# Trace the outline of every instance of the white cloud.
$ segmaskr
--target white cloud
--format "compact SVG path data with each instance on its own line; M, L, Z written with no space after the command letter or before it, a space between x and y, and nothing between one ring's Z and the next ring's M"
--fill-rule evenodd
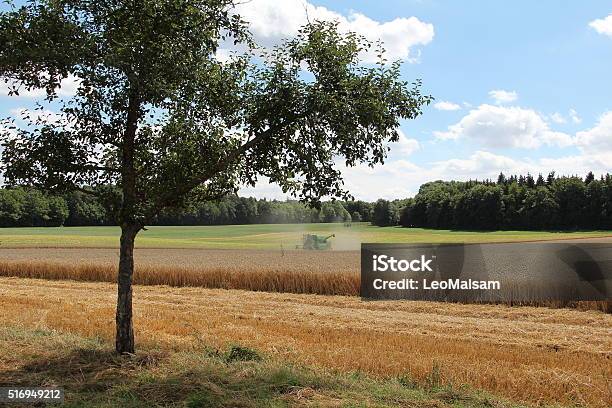
M451 180L464 181L472 179L496 179L500 172L509 175L530 173L535 176L540 173L545 176L553 170L559 175L577 175L584 176L588 171L592 171L597 175L609 172L609 164L612 160L612 152L593 154L578 154L564 157L532 159L526 158L514 158L497 154L484 150L478 150L467 157L435 162L420 166L404 159L388 161L385 165L372 168L362 165L351 168L341 168L346 188L358 199L373 201L379 198L394 199L414 196L423 183L435 180ZM262 181L254 188L240 190L241 195L282 199L289 198L277 187Z
M496 177L502 171L508 174L526 173L532 170L532 166L528 164L505 156L493 154L491 152L479 150L470 155L468 159L454 159L433 163L433 170L442 180L463 180L473 178L483 179Z
M561 124L566 124L570 120L574 124L580 124L582 121L576 110L572 108L568 112L567 117L558 112L553 113L547 118L554 123Z
M406 156L411 154L420 148L419 142L415 139L411 139L406 136L400 129L398 129L399 137L399 141L391 144L390 146L391 150L390 152L390 156L396 156L399 152L402 156Z
M580 154L555 158L543 158L538 161L538 171L544 174L552 170L556 171L558 175L575 175L584 176L590 171L597 175L609 173L610 169L609 163L612 163L612 152L600 152L595 154Z
M58 96L73 96L76 92L78 88L79 82L78 78L70 75L61 81L60 86L57 91ZM41 98L46 96L46 90L41 88L36 88L27 90L23 87L18 87L19 93L18 97L29 98ZM8 96L9 91L16 83L12 80L7 83L0 77L0 97L4 96ZM17 97L15 94L13 97Z
M567 122L567 121L563 115L557 112L556 112L550 115L551 122L552 121L558 124L563 124Z
M372 168L366 165L359 165L350 168L340 166L344 181L344 187L358 199L374 201L380 198L393 199L413 196L417 192L420 185L428 180L428 173L423 169L407 160L401 159L386 162L385 165ZM282 200L292 197L285 193L277 186L269 183L267 179L263 179L254 187L247 187L240 189L239 195Z
M500 104L516 101L518 99L518 95L515 91L497 90L492 90L489 92L489 96L493 99L494 99L495 103Z
M418 190L419 185L425 181L424 176L426 173L418 166L407 160L395 160L387 162L385 165L372 168L365 166L358 166L351 168L344 168L342 172L345 183L345 188L357 198L372 201L382 198L389 199L410 197L415 194Z
M516 107L507 107L484 104L472 110L457 123L448 127L447 131L433 133L439 139L456 139L465 138L474 140L482 146L493 148L507 148L511 147L531 149L539 147L544 144L562 146L570 146L574 142L569 135L551 130L543 117L533 110Z
M590 22L588 25L600 34L603 34L612 37L612 13L606 17L602 19L597 19Z
M572 108L572 109L569 110L569 115L571 119L574 124L580 124L582 121L582 119L578 116L577 111Z
M592 128L585 131L577 132L576 137L576 143L582 151L595 154L605 152L612 153L612 111L608 111L601 116L597 124Z
M220 48L216 51L215 55L215 59L221 63L226 63L232 60L232 54L230 50L225 48Z
M382 40L387 51L387 59L403 59L412 62L418 59L419 53L413 54L412 48L421 45L425 45L432 41L434 36L434 28L432 24L423 22L415 17L400 17L388 22L380 22L358 12L351 11L346 16L331 10L323 6L316 6L306 1L300 0L253 0L237 5L236 9L243 19L249 22L251 30L257 43L263 46L269 47L280 43L282 39L294 37L300 28L310 20L338 21L340 30L345 31L353 31L372 41ZM378 59L373 51L362 56L366 62L374 62Z
M8 112L15 118L25 123L30 123L30 121L34 123L38 122L42 123L51 124L61 124L65 122L65 116L62 115L47 109L41 110L32 110L23 107L21 108L12 109Z
M265 198L270 199L284 200L292 197L282 191L282 190L278 185L270 183L267 178L262 177L257 183L255 187L247 186L241 188L238 193L240 196L249 197Z
M496 179L497 175L501 172L507 175L514 174L525 174L529 172L533 175L541 174L545 175L554 170L559 175L586 175L587 171L592 171L596 174L604 174L609 172L609 164L612 160L612 153L582 154L553 158L541 158L536 160L526 159L517 159L480 150L474 153L465 159L452 159L447 161L434 163L430 171L429 180L441 179L446 180L491 179Z
M358 198L374 201L380 198L392 199L400 197L406 197L414 195L418 189L418 184L414 191L415 181L425 182L423 178L424 173L423 169L408 160L407 156L421 148L417 140L409 138L399 129L400 140L390 145L391 149L384 165L378 165L372 168L366 165L359 165L351 167L340 166L345 183L345 188Z
M441 101L434 104L434 108L444 111L453 111L461 109L461 105L452 102L446 101Z

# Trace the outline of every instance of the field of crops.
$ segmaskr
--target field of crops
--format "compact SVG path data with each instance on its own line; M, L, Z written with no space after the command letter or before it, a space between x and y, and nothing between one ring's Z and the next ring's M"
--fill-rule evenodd
M343 372L359 372L381 378L402 377L403 383L468 385L517 401L523 401L540 406L555 403L606 408L611 399L612 315L591 311L521 307L515 308L498 305L463 305L428 302L362 302L357 297L299 295L227 290L138 286L133 294L137 343L144 349L202 352L208 347L226 348L228 344L242 344L268 354L274 359ZM48 330L111 342L114 332L114 305L116 290L114 284L0 278L0 325L40 330L42 342ZM26 377L49 367L42 361L35 368L21 369L22 362L4 353L0 364L5 376L21 371ZM71 373L69 364L61 367L78 382L83 374ZM443 407L448 405L440 403L431 406Z
M359 288L359 265L360 259L358 251L293 251L251 250L161 249L136 249L135 254L135 266L134 283L138 285L161 285L252 290L287 293L306 293L330 295L357 295ZM94 248L16 248L12 249L0 249L0 276L83 281L116 282L118 250Z
M355 250L311 251L279 248L273 249L219 249L197 248L136 248L135 253L135 268L134 283L138 285L160 285L249 290L288 293L358 296L360 284L360 252ZM21 247L0 247L0 276L63 280L115 282L119 252L117 248ZM584 309L611 311L612 302L582 302L562 305ZM561 304L547 302L530 305L559 307ZM581 238L593 241L609 241L610 238ZM499 236L482 234L481 238Z
M211 348L226 349L231 344L242 344L272 357L262 370L277 370L277 362L315 368L318 372L363 379L361 389L380 380L397 398L376 388L364 392L362 399L384 395L390 407L416 398L414 389L405 397L405 384L418 387L443 386L456 390L465 385L491 393L496 399L483 398L476 404L462 392L452 391L452 405L445 396L422 403L427 406L506 407L496 397L534 405L549 405L607 407L612 397L612 314L602 313L610 304L576 305L579 310L493 305L464 305L429 302L364 302L357 297L359 285L359 242L498 242L552 239L610 240L610 232L560 233L538 232L473 232L371 227L365 223L351 226L313 224L204 227L152 227L137 239L134 299L137 344L148 353L175 353L197 360ZM97 363L88 358L88 351L72 350L70 356L55 356L69 368L76 359L80 374L61 367L61 375L48 368L45 358L36 362L33 354L17 354L26 340L43 348L48 343L61 348L68 336L81 344L111 347L114 330L118 229L114 227L86 228L32 228L0 230L0 324L6 332L0 333L0 345L15 352L0 352L0 376L18 381L52 381L47 375L72 378L66 384L79 384L75 392L98 386L100 373L95 372L87 381L88 370ZM335 233L334 251L306 251L294 249L305 231L326 234ZM326 395L324 406L343 406L340 390ZM298 401L295 405L317 405L301 394L278 397ZM107 374L117 366L114 360L98 369ZM241 382L254 368L232 374ZM172 366L170 376L193 367ZM159 375L159 369L147 369L146 377ZM187 388L193 383L184 378L178 382ZM134 388L142 388L142 379L135 378ZM223 364L213 372L228 370Z
M377 227L364 223L354 223L349 229L341 224L321 224L273 224L255 225L151 227L139 234L136 241L136 246L142 248L187 248L260 249L287 250L292 249L301 242L302 234L307 232L325 235L335 233L336 237L333 241L333 248L340 250L358 250L361 242L384 242L431 243L458 242L509 242L520 241L603 237L612 235L612 231L566 232L520 231L501 231L489 232L467 231L433 230L415 228L385 227ZM58 228L0 228L0 247L118 247L119 227L60 227Z

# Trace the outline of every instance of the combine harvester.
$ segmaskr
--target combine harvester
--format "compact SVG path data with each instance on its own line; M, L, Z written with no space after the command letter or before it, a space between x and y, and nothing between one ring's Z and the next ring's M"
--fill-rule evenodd
M303 234L303 243L300 247L300 245L296 245L296 249L313 250L331 250L331 243L330 238L335 237L335 233L325 237L312 234Z

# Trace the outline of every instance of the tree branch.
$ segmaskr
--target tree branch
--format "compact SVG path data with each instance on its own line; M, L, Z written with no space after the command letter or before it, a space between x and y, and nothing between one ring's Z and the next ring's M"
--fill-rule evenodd
M264 140L275 132L286 127L292 123L288 123L273 128L269 128L258 134L250 140L236 148L226 155L223 159L218 161L210 170L196 178L185 184L178 190L168 192L168 196L174 198L188 193L200 184L201 184L227 169L228 166L244 153ZM151 210L145 217L145 224L147 224L167 206L169 199L161 199ZM296 119L301 116L296 116Z
M104 171L112 173L121 173L120 169L112 167L107 166L85 165L79 166L81 165L75 165L74 164L73 169L80 170L89 170Z

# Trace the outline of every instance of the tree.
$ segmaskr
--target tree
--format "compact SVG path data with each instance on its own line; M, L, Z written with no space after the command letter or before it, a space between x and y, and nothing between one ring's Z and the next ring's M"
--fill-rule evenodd
M522 228L526 226L523 218L520 213L520 210L526 194L526 190L515 181L508 185L506 193L502 197L502 201L504 214L502 222L506 228Z
M451 183L443 183L432 183L430 187L424 192L425 198L427 201L425 212L426 220L426 226L432 228L438 228L447 226L452 222L450 218L451 196L453 190L455 186Z
M346 209L342 205L339 201L331 201L323 203L321 210L321 215L322 221L327 223L338 222L342 222L350 218L350 215Z
M366 221L370 221L370 219L372 208L372 204L364 201L359 200L359 201L352 200L343 202L343 205L346 209L351 215L352 221L357 222ZM355 213L359 213L359 217L356 217Z
M66 200L69 214L66 221L66 225L75 226L103 225L108 221L106 211L100 202L94 197L88 194L77 191L73 191L66 195Z
M526 183L527 187L531 189L535 187L536 185L536 183L533 177L529 172L526 177Z
M458 226L473 229L497 229L501 223L503 218L502 207L502 189L498 186L491 186L479 184L472 187L465 192L458 201L456 214Z
M527 191L520 213L525 219L525 224L528 229L540 229L549 228L555 225L557 221L557 217L558 205L555 200L554 194L547 187L541 186Z
M23 215L25 204L25 195L22 189L0 189L0 225L9 227L18 225Z
M405 227L451 228L503 229L534 229L591 228L604 229L612 226L612 176L607 174L598 180L592 175L583 180L578 177L557 177L551 172L546 183L541 173L533 184L533 176L513 175L507 178L505 183L484 181L451 182L437 181L423 184L414 198L403 202L398 201L401 214L400 223Z
M583 222L583 227L602 229L605 222L605 218L606 206L610 204L610 202L606 202L606 187L604 182L593 178L588 184L586 179L585 181L586 187L586 200L585 213L582 218Z
M63 197L56 196L48 197L49 207L48 218L49 218L47 226L62 226L68 217L69 215L69 209L66 202Z
M415 202L414 198L409 198L406 202L404 206L399 210L399 224L404 227L410 227L414 226L413 215L413 211Z
M48 200L41 191L34 189L28 189L26 192L27 198L24 204L24 208L22 222L22 226L26 226L30 227L37 226L46 226L49 219L49 211L50 209Z
M398 210L393 203L383 199L379 199L374 206L373 210L372 219L372 224L379 226L393 226L398 224L399 220L399 214Z
M589 171L586 176L584 181L585 185L589 186L588 185L595 180L595 177L592 171Z
M416 118L432 98L421 94L419 80L412 84L400 80L400 62L387 64L380 49L380 63L367 67L359 64L359 54L373 46L358 35L339 33L336 23L314 22L301 29L295 38L268 53L254 48L245 23L232 12L232 0L139 0L131 1L35 0L0 14L0 75L9 80L12 94L24 89L45 88L48 102L57 100L61 81L71 75L79 85L75 96L61 103L62 121L31 123L29 127L4 132L2 162L6 182L32 184L48 190L76 190L99 195L116 209L114 214L121 229L116 322L116 350L121 353L134 353L132 306L133 247L137 234L164 209L182 207L187 201L208 201L236 191L240 185L253 185L262 175L305 202L315 205L324 196L348 198L336 160L342 157L347 167L363 163L371 166L384 162L389 142L398 141L399 120ZM215 57L221 41L239 43L245 51L223 62ZM106 185L118 185L119 194L92 188Z
M556 201L559 207L559 226L569 229L575 229L584 226L585 211L587 203L586 191L586 187L583 181L580 177L563 177L555 179L551 187L556 197Z

